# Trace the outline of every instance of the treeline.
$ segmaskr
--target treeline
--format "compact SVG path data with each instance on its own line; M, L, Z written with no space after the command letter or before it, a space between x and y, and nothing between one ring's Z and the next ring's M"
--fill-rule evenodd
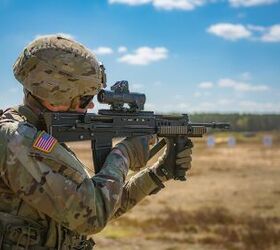
M230 122L231 126L231 130L236 131L252 131L254 132L259 131L263 131L280 130L280 114L230 114L210 113L195 113L190 115L190 120L193 122L209 122L213 121L222 122Z

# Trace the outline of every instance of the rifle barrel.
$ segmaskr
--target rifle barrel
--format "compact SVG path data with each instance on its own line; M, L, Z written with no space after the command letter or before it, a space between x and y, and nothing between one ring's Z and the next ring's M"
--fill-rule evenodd
M190 123L191 126L198 126L212 128L227 129L231 128L230 127L230 124L228 123L210 122L212 123Z

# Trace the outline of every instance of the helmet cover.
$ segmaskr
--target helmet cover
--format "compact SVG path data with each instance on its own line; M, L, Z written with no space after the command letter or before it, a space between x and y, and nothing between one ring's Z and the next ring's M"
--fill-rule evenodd
M88 95L96 95L101 88L106 86L106 77L103 65L100 65L95 56L92 52L81 44L72 39L57 35L46 35L38 38L31 42L24 50L18 58L13 67L14 74L17 80L33 95L43 100L46 100L53 105L60 105L69 104L76 97Z

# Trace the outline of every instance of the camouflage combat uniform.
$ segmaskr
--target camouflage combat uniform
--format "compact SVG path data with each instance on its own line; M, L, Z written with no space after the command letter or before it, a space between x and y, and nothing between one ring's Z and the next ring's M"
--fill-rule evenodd
M37 116L26 106L21 106L7 110L1 115L0 122L0 234L0 249L91 249L93 245L91 240L86 240L86 236L96 233L103 229L107 222L123 214L146 196L159 189L148 170L143 170L126 182L125 181L128 170L127 160L119 150L115 149L109 154L101 171L91 178L86 170L86 168L66 146L55 141L50 152L45 152L35 147L35 142L42 133Z

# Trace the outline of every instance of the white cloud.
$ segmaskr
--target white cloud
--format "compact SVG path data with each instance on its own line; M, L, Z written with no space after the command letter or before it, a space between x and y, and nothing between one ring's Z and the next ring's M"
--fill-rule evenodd
M241 112L264 113L280 113L280 102L261 101L257 101L248 99L241 99L233 97L229 99L223 98L217 98L214 100L201 100L195 103L193 102L192 104L182 101L175 100L173 103L164 104L160 103L149 103L149 102L145 104L145 110L152 110L160 113L177 112L181 113L188 112Z
M215 85L211 82L207 82L209 81L205 82L202 82L198 84L198 87L204 89L209 89L213 87Z
M168 10L166 11L175 10L183 10L187 11L188 10L192 10L199 6L200 6L206 3L206 0L109 0L110 5L111 4L126 4L132 6L137 6L147 4L151 4L157 9Z
M249 24L249 25L236 24L226 23L220 23L212 25L206 31L215 35L223 38L229 40L234 41L242 39L248 39L252 41L271 42L280 42L280 24L276 24L269 27L260 26L254 25Z
M157 109L155 104L151 103L145 103L145 110L153 110L153 111Z
M213 3L222 2L218 0L108 0L109 4L123 4L131 6L139 6L141 5L150 4L156 8L156 9L169 11L174 10L181 10L186 11L193 10L198 7L206 4L207 3ZM230 6L237 8L240 7L248 7L273 4L278 2L280 0L228 0Z
M192 95L195 97L208 97L212 94L209 92L205 91L201 92L197 91Z
M203 0L154 0L153 3L154 6L159 9L168 10L178 9L179 10L192 10L199 6L203 5L206 2Z
M251 24L247 25L247 28L252 31L258 32L262 32L266 31L266 28L262 26L254 25L249 25Z
M280 103L264 102L257 102L249 100L245 100L238 102L238 104L241 110L245 110L247 112L254 112L252 113L261 112L267 112L271 113L275 112L279 113L280 111Z
M112 4L118 3L119 4L125 4L133 6L139 5L146 4L151 2L151 0L109 0L109 3Z
M109 47L101 47L103 46L99 47L93 50L93 52L97 55L109 55L113 53L113 49Z
M248 7L264 5L268 5L278 2L278 0L229 0L230 5L233 7Z
M217 23L219 24L211 25L206 31L215 35L223 38L229 40L233 41L241 39L249 38L252 35L249 29L247 29L244 25L240 24L222 23Z
M262 35L261 40L264 42L280 42L280 24L276 24L278 25L274 25L268 28L268 30Z
M225 106L230 105L234 103L233 100L225 99L221 99L217 101L217 104L220 105Z
M118 61L124 63L135 65L147 65L153 62L154 62L166 59L168 56L168 51L166 48L162 47L151 48L149 47L140 47L132 54L127 54L119 58Z
M173 97L177 100L182 100L183 98L183 96L179 94L177 94Z
M267 102L263 101L245 100L241 100L233 98L229 100L230 99L221 99L217 98L217 99L210 102L209 101L201 102L200 102L196 105L189 106L187 110L190 112L240 112L261 113L279 113L280 111L280 103L278 102Z
M175 113L180 112L184 113L188 111L191 106L189 103L183 102L179 102L179 104L178 101L176 103L160 104L155 105L155 111L160 113L162 112L166 113L175 112Z
M241 101L238 103L240 106L247 107L252 107L254 108L259 105L257 103L253 101L246 100L244 101L245 100Z
M223 78L218 81L218 86L224 88L230 88L240 92L259 91L265 91L269 89L270 88L266 85L255 85L248 83L237 81L227 78Z
M123 46L120 46L118 49L118 50L119 53L123 53L127 52L127 47Z
M17 86L15 86L8 89L8 92L13 93L17 93L22 91L22 87L19 85Z
M199 102L199 104L195 106L193 106L190 110L193 112L212 112L213 110L217 110L218 105L213 102L209 102L205 101L207 102Z
M185 103L181 102L183 103L179 103L177 107L180 109L178 110L185 110L189 108L190 106L190 104L189 103Z
M196 92L192 95L194 95L194 97L201 97L202 95L202 93L200 92Z
M252 76L250 72L243 72L240 76L240 77L243 81L247 81L252 79Z
M239 100L233 99L231 100L221 99L216 101L210 102L202 102L197 105L189 107L187 111L196 112L240 112L261 113L279 113L280 111L280 103L274 102L260 102L249 100Z

